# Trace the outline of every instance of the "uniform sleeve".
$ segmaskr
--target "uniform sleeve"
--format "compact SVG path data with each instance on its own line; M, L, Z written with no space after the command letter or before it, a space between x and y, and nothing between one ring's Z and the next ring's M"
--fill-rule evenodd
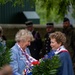
M36 39L41 39L41 38L40 34L37 30L35 34Z
M11 55L12 53L11 58L12 62L11 60L10 65L12 67L13 71L13 75L22 75L18 73L18 67L17 56L15 51L11 50Z
M71 40L72 49L75 50L75 31L73 29Z
M42 49L42 45L43 43L40 35L38 31L37 33L38 39L37 38L37 43L39 47L39 49Z

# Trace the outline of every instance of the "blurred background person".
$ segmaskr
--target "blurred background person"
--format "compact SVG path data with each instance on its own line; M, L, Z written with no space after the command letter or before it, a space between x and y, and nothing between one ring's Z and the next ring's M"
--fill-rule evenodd
M6 44L6 40L7 40L3 33L3 30L1 26L0 27L0 46L4 46L5 48Z
M30 51L32 57L33 57L38 60L39 60L40 56L40 52L42 48L42 40L39 32L35 30L34 31L33 22L32 21L28 21L24 24L26 24L26 28L30 31L31 31L32 34L35 40L31 42L31 45L29 46L28 47Z
M55 32L54 25L53 23L47 23L46 26L46 34L44 36L44 43L42 51L42 55L44 55L49 52L50 52L51 48L50 44L50 40L49 35L54 32Z
M71 57L72 55L72 60L75 61L75 31L72 24L70 24L70 20L69 19L65 17L63 21L63 28L62 32L66 35L67 40L65 44L65 46L70 52L71 55L72 53Z

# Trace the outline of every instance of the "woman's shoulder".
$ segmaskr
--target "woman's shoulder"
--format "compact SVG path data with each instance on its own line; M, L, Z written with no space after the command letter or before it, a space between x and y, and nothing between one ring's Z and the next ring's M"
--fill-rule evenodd
M69 52L65 51L64 52L60 52L59 55L64 56L69 55Z
M18 48L16 44L11 48L11 51L13 51L17 52L18 50Z
M70 56L69 52L62 52L59 54L59 58L64 60L65 59L70 58Z

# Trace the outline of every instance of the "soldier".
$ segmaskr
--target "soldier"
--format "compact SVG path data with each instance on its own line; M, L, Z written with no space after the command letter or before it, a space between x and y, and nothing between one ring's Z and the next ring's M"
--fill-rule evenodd
M70 20L69 19L65 17L63 21L63 32L66 36L67 40L65 44L65 46L71 53L72 51L70 50L73 50L73 54L72 58L74 61L75 53L75 32L73 27L70 23Z
M42 42L39 32L34 30L33 26L33 22L31 21L27 21L29 22L26 22L27 29L32 32L33 36L35 40L32 42L31 41L31 45L29 47L32 58L33 57L38 60L39 60L40 56L40 51L42 48Z
M50 44L50 40L49 35L55 31L54 28L54 24L52 23L47 23L46 26L46 33L44 37L44 47L43 51L44 53L42 54L45 54L49 52L50 52L51 49Z

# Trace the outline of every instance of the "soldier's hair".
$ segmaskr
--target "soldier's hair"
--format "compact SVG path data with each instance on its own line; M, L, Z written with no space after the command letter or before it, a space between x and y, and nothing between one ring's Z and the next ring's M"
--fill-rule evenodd
M50 36L49 34L50 40L51 38L56 40L57 43L62 43L62 45L64 45L66 41L66 39L65 34L59 31L55 31L57 32L51 33Z
M70 21L66 16L63 21L64 22L69 21L70 23Z
M23 41L27 41L27 40L29 37L31 42L32 41L34 40L32 33L28 30L26 29L22 29L18 31L15 37L15 41L18 42L22 40Z

